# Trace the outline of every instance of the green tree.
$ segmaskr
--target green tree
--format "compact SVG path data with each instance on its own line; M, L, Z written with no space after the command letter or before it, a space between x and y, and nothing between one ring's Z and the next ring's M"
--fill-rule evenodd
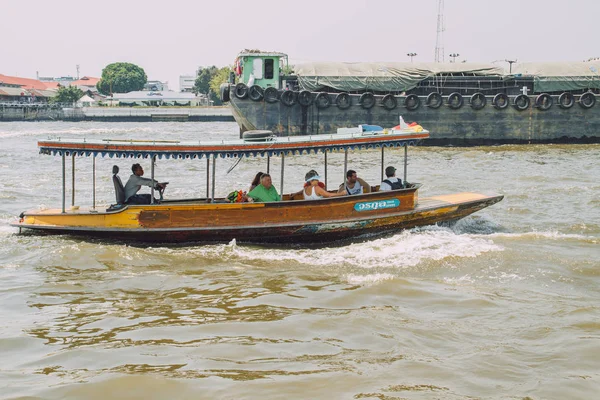
M210 85L211 99L213 99L215 105L221 105L222 103L220 97L220 85L228 81L229 79L229 75L232 70L232 66L227 66L219 69L216 72L212 77L210 81Z
M122 62L116 62L108 65L103 69L101 79L97 84L97 88L100 93L107 95L114 93L125 93L133 91L142 90L147 81L147 76L144 69L134 64Z
M207 68L199 67L197 71L195 83L193 88L193 92L197 95L198 94L204 94L208 95L210 92L210 82L214 73L216 73L218 70L216 66L206 67Z
M281 70L282 75L286 76L290 75L294 75L295 73L294 68L296 67L293 65L284 65Z
M75 86L67 86L69 87L60 86L56 95L51 100L52 102L57 103L74 103L80 99L84 95L83 91Z

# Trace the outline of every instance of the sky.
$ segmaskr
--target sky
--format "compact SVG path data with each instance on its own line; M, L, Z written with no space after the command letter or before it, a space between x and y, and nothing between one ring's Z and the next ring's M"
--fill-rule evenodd
M170 89L179 90L179 75L193 74L199 66L223 66L232 64L237 54L245 48L287 53L291 64L316 61L378 62L405 62L410 60L406 53L418 53L413 61L434 62L437 28L437 0L298 0L229 0L225 1L189 0L156 1L116 0L34 0L22 1L0 0L0 18L3 34L0 50L0 74L35 78L38 71L40 76L77 76L76 65L80 65L80 75L100 77L103 68L113 62L131 62L143 67L150 80L168 81ZM458 61L497 63L506 67L505 59L515 59L519 62L558 61L582 61L600 54L595 32L600 12L600 0L444 0L444 23L443 44L446 62L450 53L459 53Z

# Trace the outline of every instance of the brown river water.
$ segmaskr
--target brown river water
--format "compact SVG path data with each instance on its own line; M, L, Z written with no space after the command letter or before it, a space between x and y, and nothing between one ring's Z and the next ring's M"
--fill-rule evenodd
M238 137L235 123L0 123L0 399L587 399L600 398L600 145L550 145L459 148L417 147L409 151L408 181L424 183L420 197L464 191L504 193L506 199L451 226L430 226L363 241L316 248L242 245L237 243L135 246L62 236L19 235L9 224L25 209L61 206L61 158L37 154L36 141L47 137L188 140L230 139ZM170 183L165 197L205 196L206 161L158 160L155 176ZM266 169L266 159L244 159L227 175L234 161L218 159L216 193L222 196L235 189L245 189L257 171ZM119 165L125 182L132 160L98 158L97 163L97 202L108 205L114 198L110 172L113 164ZM322 155L286 157L285 192L300 190L305 171L314 168L322 173ZM370 183L380 182L380 151L363 151L349 154L349 166ZM77 161L76 205L91 206L92 160L85 157ZM343 154L329 155L329 185L342 183ZM401 167L403 150L387 150L386 163ZM271 171L278 190L280 159L272 158ZM142 160L147 176L151 172L148 160Z

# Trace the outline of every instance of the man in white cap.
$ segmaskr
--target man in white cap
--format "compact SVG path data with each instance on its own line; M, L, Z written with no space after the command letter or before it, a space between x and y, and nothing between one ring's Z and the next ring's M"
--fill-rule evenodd
M379 191L387 191L401 189L404 187L401 180L395 176L396 169L392 166L388 166L385 170L386 179L382 181L380 186Z

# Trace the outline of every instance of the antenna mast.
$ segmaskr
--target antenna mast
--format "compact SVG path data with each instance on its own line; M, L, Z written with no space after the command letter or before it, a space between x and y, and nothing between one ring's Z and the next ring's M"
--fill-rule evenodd
M444 47L443 42L444 22L443 14L444 4L444 0L438 0L438 5L437 28L436 44L435 53L435 61L436 63L440 62L444 62Z

